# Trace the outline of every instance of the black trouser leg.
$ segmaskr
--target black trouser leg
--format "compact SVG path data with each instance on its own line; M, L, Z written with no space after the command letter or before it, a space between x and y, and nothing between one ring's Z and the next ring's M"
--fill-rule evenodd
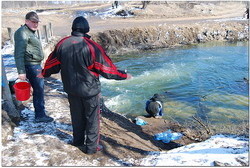
M78 146L83 145L84 145L85 135L86 123L84 107L82 101L80 97L75 96L68 94L68 99L70 104L70 108L71 118L73 130L73 144Z
M99 95L92 97L88 99L78 97L70 95L68 95L68 97L70 105L71 117L73 129L73 135L74 141L72 141L76 144L82 145L84 144L85 134L86 136L86 144L85 142L87 154L88 153L95 153L96 151L97 146L99 143L100 137L99 133L100 127L100 100Z
M97 146L99 143L100 137L99 133L100 127L100 100L99 95L98 95L89 99L85 99L84 104L86 115L86 122L87 120L86 129L86 145L87 153L95 153L97 148Z

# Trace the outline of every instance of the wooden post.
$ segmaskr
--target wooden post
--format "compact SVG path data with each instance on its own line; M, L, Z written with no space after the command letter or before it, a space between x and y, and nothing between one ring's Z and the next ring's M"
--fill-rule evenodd
M2 61L2 100L4 100L4 104L3 104L2 108L6 111L13 122L17 122L20 121L20 115L19 111L16 108L13 101L9 86L5 70L3 60Z
M47 26L45 25L43 25L44 32L45 38L45 42L48 43L49 41L48 35Z
M36 29L38 30L36 32L39 40L42 45L43 50L44 48L42 41L42 37L40 29Z
M42 38L41 34L40 29L37 29L36 33L37 31L37 35L41 43L42 43Z
M54 37L53 36L52 24L53 23L49 22L49 27L50 33L50 37Z
M8 32L10 40L13 45L14 41L14 40L12 28L8 28L10 27L6 28L8 29Z

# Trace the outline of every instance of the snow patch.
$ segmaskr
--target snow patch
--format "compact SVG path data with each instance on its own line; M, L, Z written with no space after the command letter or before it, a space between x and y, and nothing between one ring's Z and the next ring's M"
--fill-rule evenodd
M232 166L243 166L238 160L240 160L246 164L248 164L248 155L249 147L248 138L239 137L222 135L216 135L203 142L199 143L192 144L174 149L167 152L159 152L161 153L154 152L143 160L140 165L147 166L214 166L214 161L218 161L224 163L226 163Z

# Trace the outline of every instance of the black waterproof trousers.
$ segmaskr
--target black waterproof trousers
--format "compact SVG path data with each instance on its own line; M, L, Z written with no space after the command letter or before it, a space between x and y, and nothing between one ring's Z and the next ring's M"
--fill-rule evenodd
M95 153L100 140L100 132L99 134L100 128L100 98L99 94L93 97L89 98L84 98L68 94L68 98L70 105L70 110L73 129L73 141L74 145L79 146L86 146L86 152L89 153Z

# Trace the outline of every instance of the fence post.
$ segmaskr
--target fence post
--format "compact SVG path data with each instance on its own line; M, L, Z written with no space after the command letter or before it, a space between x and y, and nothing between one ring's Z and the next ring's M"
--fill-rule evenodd
M8 32L10 40L13 45L14 42L13 32L12 28L9 28L8 26L7 30L8 28Z
M36 30L38 38L42 44L42 38L41 34L40 29L37 29L37 32Z
M45 37L45 41L47 44L49 40L48 35L47 26L45 25L43 25L44 32L45 34L44 33Z
M53 23L49 22L49 27L50 33L50 37L54 37L53 36L52 24Z

